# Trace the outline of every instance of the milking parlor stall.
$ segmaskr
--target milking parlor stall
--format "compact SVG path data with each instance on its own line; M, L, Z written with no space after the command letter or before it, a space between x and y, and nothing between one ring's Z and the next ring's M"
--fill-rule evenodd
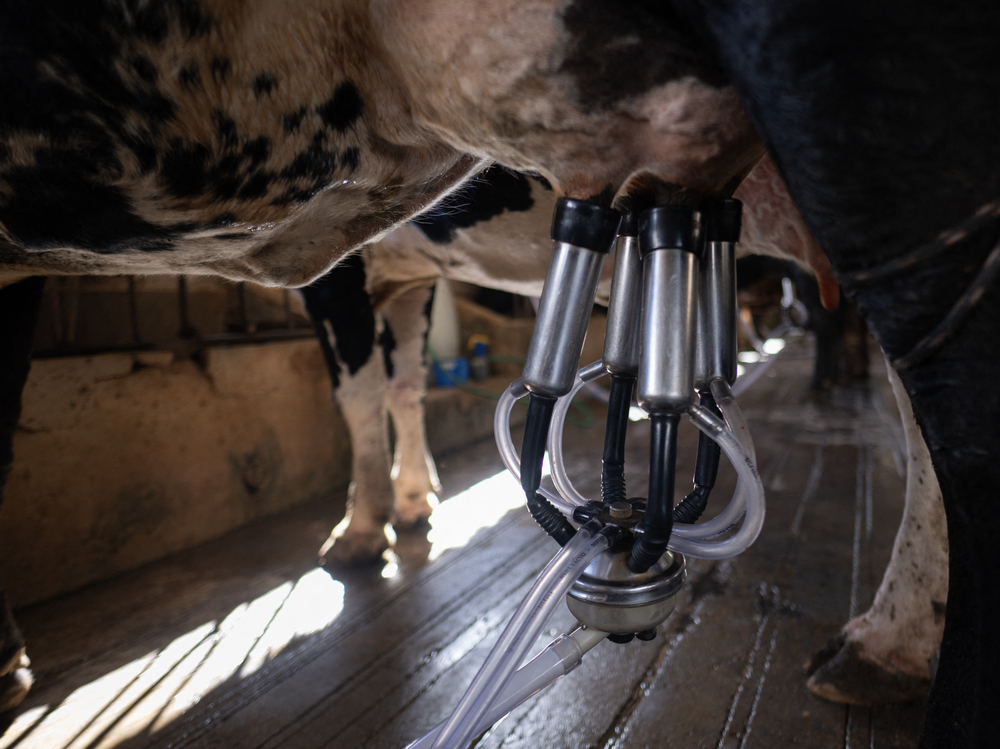
M700 395L752 435L752 448L715 450L686 417L678 423L669 467L655 466L663 429L606 364L632 355L612 339L623 310L572 300L586 338L581 355L562 365L578 383L555 406L538 488L582 530L561 549L525 508L525 491L507 468L526 438L523 376L539 301L444 281L437 285L423 373L426 436L439 479L429 520L388 527L391 546L357 563L336 561L328 536L343 523L352 488L352 433L335 399L321 343L297 293L195 277L48 278L43 289L32 364L14 444L15 462L0 522L0 571L26 643L34 684L22 703L5 714L0 747L378 747L431 746L457 710L471 701L479 714L460 744L485 747L914 746L920 730L926 683L893 704L845 705L823 699L807 689L806 663L873 601L902 515L907 455L903 427L881 358L862 332L853 349L873 353L867 372L845 366L821 383L815 381L818 318L793 267L785 266L747 285L730 301L733 383ZM629 569L630 542L659 480L693 514L676 520L679 529L724 516L709 538L676 534L695 554L669 550L639 575ZM740 537L755 498L733 513L737 486L757 480L766 496L766 520L755 542L740 555L713 554L712 545ZM497 659L513 674L489 697L467 694ZM406 442L391 417L378 423L388 447ZM619 239L605 271L629 259L631 240ZM689 507L707 495L700 522ZM853 344L840 339L835 359ZM738 473L731 463L753 455Z

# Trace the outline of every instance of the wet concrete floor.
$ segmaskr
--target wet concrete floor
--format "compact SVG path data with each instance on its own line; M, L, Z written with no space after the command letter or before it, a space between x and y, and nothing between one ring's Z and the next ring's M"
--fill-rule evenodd
M343 499L302 507L184 554L19 613L35 668L37 686L0 735L0 749L209 748L402 747L449 714L529 585L557 548L528 518L513 480L503 474L492 442L485 441L439 459L445 500L429 533L401 534L397 559L383 568L328 573L316 566L314 553L343 512ZM868 607L883 571L902 510L902 435L882 370L867 385L843 387L816 401L807 392L811 361L794 352L782 358L740 399L753 431L768 500L767 522L758 544L737 559L720 562L693 561L677 609L651 642L599 645L577 670L523 705L478 740L483 749L534 747L613 749L715 747L915 747L922 718L923 703L871 709L828 704L806 691L803 664L852 616ZM567 463L582 492L593 493L599 486L603 410L590 402L597 427L567 426ZM630 493L643 494L648 422L638 421L630 430ZM682 431L679 491L686 491L696 455L693 429ZM562 608L547 628L545 642L571 627L572 617ZM721 474L716 496L729 497L735 479L728 467Z

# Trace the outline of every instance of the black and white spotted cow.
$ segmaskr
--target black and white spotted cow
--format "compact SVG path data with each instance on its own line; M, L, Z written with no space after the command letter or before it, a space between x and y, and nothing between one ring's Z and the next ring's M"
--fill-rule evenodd
M1000 318L995 244L1000 233L997 110L1000 105L1000 7L990 3L881 0L827 4L811 0L678 0L671 2L584 0L363 0L242 3L238 0L10 0L0 8L0 272L7 281L41 273L211 273L269 283L304 284L323 274L336 261L432 203L489 160L543 175L561 195L609 204L616 198L697 203L705 196L730 193L767 149L842 285L897 368L928 446L944 496L951 553L946 630L924 730L924 746L984 746L997 734L1000 599L993 585L998 556L1000 463L992 455L1000 437L994 382L1000 374L1000 350L992 343Z
M330 564L355 564L376 561L391 544L384 527L389 523L408 528L428 518L437 502L436 492L440 489L433 460L426 443L424 417L427 371L424 350L434 284L438 276L529 296L540 296L549 252L547 235L555 199L550 187L539 181L493 166L439 209L424 215L338 265L324 277L299 290L315 326L333 382L335 397L350 431L352 447L352 480L347 517L320 552ZM396 437L395 457L389 455L387 415L391 417ZM610 262L600 291L606 296L610 279Z

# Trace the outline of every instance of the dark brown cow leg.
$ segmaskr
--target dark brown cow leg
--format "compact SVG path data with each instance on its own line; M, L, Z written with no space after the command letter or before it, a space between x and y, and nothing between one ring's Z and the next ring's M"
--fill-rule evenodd
M5 496L7 484L13 465L13 441L21 409L21 397L30 367L32 344L45 278L33 277L0 289L0 409L0 503ZM33 681L24 647L24 640L11 612L4 589L0 585L0 713L14 708L25 698Z

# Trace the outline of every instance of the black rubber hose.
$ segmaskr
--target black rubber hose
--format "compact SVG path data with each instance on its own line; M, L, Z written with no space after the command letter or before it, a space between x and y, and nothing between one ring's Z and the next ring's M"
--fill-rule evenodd
M563 547L575 533L575 529L569 521L538 492L541 481L542 466L550 423L556 399L531 393L530 397L521 452L521 483L526 495L528 509L534 520L553 538Z
M697 522L706 509L710 492L710 488L699 485L695 485L694 489L673 509L673 522L678 523L693 524Z
M613 374L611 378L602 468L602 499L607 503L626 499L625 468L625 440L628 423L629 410L636 377Z
M677 434L681 414L672 412L655 412L651 416L649 494L644 518L642 522L643 532L632 548L628 564L630 570L638 574L646 571L657 562L667 548L673 525L673 500L676 465Z
M691 524L696 523L706 509L709 496L716 480L720 461L721 450L717 443L705 434L700 432L697 459L694 477L694 489L673 510L673 522ZM701 405L721 418L723 417L711 393L707 390L700 393Z

